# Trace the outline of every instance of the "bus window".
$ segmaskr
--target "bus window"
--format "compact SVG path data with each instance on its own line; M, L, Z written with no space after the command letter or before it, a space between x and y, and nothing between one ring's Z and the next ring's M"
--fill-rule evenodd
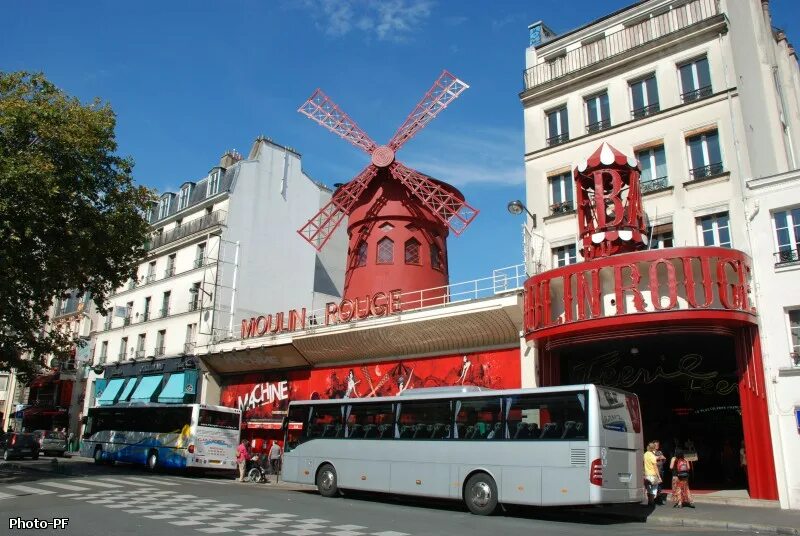
M297 445L305 440L305 431L307 428L306 424L309 416L310 406L290 406L287 418L288 422L285 432L284 452L289 452L294 449ZM299 429L294 428L299 425Z
M453 439L500 439L504 437L502 425L502 416L500 398L483 399L469 398L455 402L455 428L453 434Z
M392 403L376 403L372 404L354 404L347 407L345 415L346 419L345 437L352 439L393 439L394 410Z
M510 397L506 399L505 411L506 423L505 431L509 439L524 440L547 439L587 439L587 421L585 407L586 397L585 393L567 393L554 395L525 395Z
M413 402L401 402L398 421L399 439L447 439L450 435L452 413L449 400Z
M235 413L224 412L205 409L199 409L198 425L209 427L230 429L234 429L238 430L240 427L240 422L239 415Z
M343 405L333 404L327 405L317 405L312 407L311 417L305 437L306 439L325 438L335 438L343 436L343 431L342 416L344 408Z

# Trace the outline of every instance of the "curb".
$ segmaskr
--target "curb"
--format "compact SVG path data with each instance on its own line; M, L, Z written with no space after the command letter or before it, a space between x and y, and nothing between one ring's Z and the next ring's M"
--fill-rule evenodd
M800 534L800 529L791 527L784 527L768 525L709 520L655 516L650 516L645 523L661 526L680 526L696 528L711 528L734 531L762 532L789 535L795 536Z

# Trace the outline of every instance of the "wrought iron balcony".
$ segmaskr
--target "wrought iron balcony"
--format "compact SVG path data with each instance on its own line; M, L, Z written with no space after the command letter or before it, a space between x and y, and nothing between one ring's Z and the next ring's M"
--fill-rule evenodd
M785 249L775 253L775 266L778 267L778 266L800 262L800 250L796 248L792 249Z
M657 101L656 103L640 108L632 110L631 114L633 119L640 119L654 114L660 112L660 105Z
M547 146L555 146L569 141L569 132L560 134L547 138Z
M153 282L154 282L156 277L154 273L150 273L152 274L148 274L145 279L145 284L149 284Z
M686 103L696 101L711 96L713 92L712 87L710 85L686 92L681 95L683 102Z
M641 183L641 190L642 194L662 190L668 187L669 183L668 181L668 177L664 176L653 179L648 180Z
M192 342L188 342L184 344L184 354L193 354L195 350L196 344L197 343Z
M720 174L724 171L724 167L722 163L718 162L704 166L697 167L690 170L690 174L693 180L695 180Z
M550 208L551 215L565 214L574 211L574 206L572 201L564 201L566 202L556 203L551 205Z
M680 31L701 23L719 14L716 0L693 0L684 5L666 12L648 17L638 23L630 25L616 32L606 35L599 40L584 44L578 48L564 53L533 66L523 72L524 89L528 90L583 70L606 60L624 55L632 56L631 51L647 45Z
M150 318L150 312L148 311L144 311L142 314L140 322L145 322L149 320Z
M110 330L112 325L112 321L110 317L106 319L106 320L104 323L104 330L106 331Z
M135 351L135 358L139 359L145 357L145 350L141 349Z
M161 318L169 316L169 306L164 306L166 307L162 307L160 311Z
M201 257L194 260L194 268L198 268L203 266L207 263L205 257Z
M154 355L158 357L159 356L163 356L165 353L165 346L155 347Z
M199 308L199 301L197 300L193 300L189 302L188 311L197 311Z
M175 274L175 270L174 266L171 266L166 269L164 273L164 278L168 278L173 276Z
M611 123L610 119L604 119L587 125L587 133L592 134L600 131L605 130L611 127Z
M127 316L123 318L123 325L126 326L130 325L131 323L131 317L129 316Z
M225 225L226 211L218 210L183 224L168 231L159 234L153 237L145 246L145 250L152 250L181 239L206 230L217 225Z

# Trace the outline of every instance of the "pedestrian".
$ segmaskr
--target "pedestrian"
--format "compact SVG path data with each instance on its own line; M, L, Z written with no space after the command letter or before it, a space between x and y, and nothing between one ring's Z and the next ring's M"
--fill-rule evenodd
M277 475L280 469L281 455L281 448L277 440L272 442L269 452L269 461L271 469L273 474Z
M236 460L238 465L239 473L239 481L244 483L245 472L247 461L249 457L245 439L242 439L237 449L237 453Z
M655 504L664 505L664 499L661 494L661 492L663 485L665 473L665 466L666 458L661 449L660 440L654 440L655 449L654 453L656 457L659 477L659 482L657 486Z
M651 441L647 446L647 449L644 455L644 475L648 501L648 506L653 506L656 498L660 481L658 470L657 458L655 454L655 443Z
M670 463L670 468L672 472L672 493L673 507L678 508L685 506L695 508L691 492L688 484L691 467L691 463L685 457L684 450L678 449L675 454Z
M68 451L70 452L74 451L74 437L75 437L73 432L70 432L68 438Z

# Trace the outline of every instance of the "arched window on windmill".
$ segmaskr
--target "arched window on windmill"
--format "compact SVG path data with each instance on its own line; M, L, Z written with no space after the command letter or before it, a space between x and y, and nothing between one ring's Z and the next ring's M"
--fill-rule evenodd
M356 265L357 267L366 266L367 262L368 246L366 241L362 240L358 245L357 248Z
M443 270L443 262L442 255L440 247L436 244L431 244L430 246L431 268L438 270Z
M404 253L405 264L410 264L417 265L421 264L420 259L420 242L413 237L405 242Z
M393 240L387 237L385 237L377 242L377 253L376 260L377 264L392 264L394 260L394 244Z

